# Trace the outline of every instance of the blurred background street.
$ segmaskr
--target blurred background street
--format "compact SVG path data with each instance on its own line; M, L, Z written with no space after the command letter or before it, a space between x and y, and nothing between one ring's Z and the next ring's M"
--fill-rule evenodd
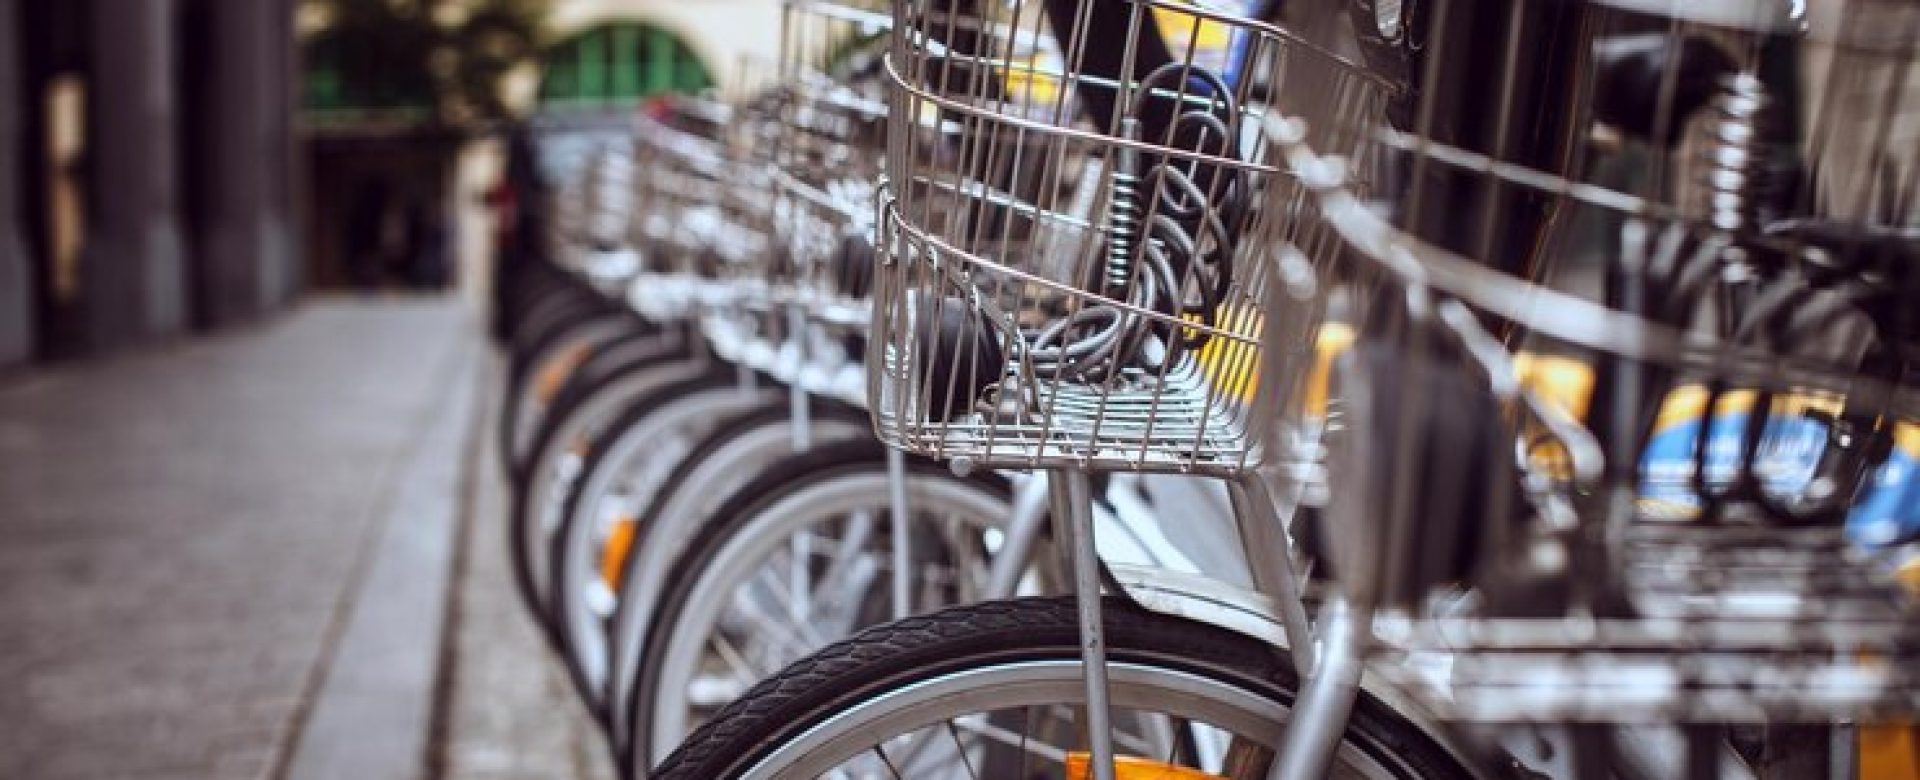
M481 343L491 264L512 223L515 195L501 186L509 137L526 122L628 115L652 96L723 86L743 54L776 48L779 13L773 0L84 0L0 0L0 678L0 778L477 778L610 776L601 740L512 587L504 550L502 470L483 437L500 368Z
M489 400L475 397L490 366L467 311L449 299L353 299L328 296L302 302L274 322L200 341L52 368L0 388L0 576L0 675L20 683L0 690L0 777L402 777L429 770L447 778L591 777L603 763L576 700L511 590L499 530L504 510L491 452L472 439Z
M1484 2L1195 0L0 0L0 780L704 780L740 776L951 778L1545 777L1920 780L1920 111L1920 4L1906 0L1488 0Z

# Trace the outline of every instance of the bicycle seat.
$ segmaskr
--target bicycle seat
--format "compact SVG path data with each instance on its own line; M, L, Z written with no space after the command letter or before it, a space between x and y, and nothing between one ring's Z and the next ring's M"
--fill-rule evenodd
M1503 563L1486 558L1488 535L1497 524L1511 525L1526 513L1529 502L1515 471L1496 467L1503 459L1511 460L1515 434L1502 408L1481 379L1470 375L1448 348L1429 344L1439 352L1409 353L1402 345L1365 337L1339 359L1343 382L1361 382L1373 389L1363 394L1367 408L1348 412L1363 426L1342 435L1365 437L1347 446L1357 446L1357 459L1331 463L1330 468L1348 468L1364 481L1347 489L1330 482L1334 501L1355 501L1362 511L1324 515L1345 520L1324 529L1335 567L1359 565L1366 557L1383 556L1375 575L1382 581L1381 604L1415 604L1438 585L1470 581L1478 569ZM1384 498L1397 493L1414 495L1413 540L1389 547L1391 502ZM1407 409L1400 391L1409 382L1417 382L1429 400L1424 410ZM1399 461L1401 440L1406 435L1416 442L1411 461Z
M853 298L866 298L871 292L875 260L875 249L866 236L851 233L843 237L834 264L834 279L837 290L840 294Z
M910 391L930 405L929 418L945 421L966 415L984 395L987 389L1001 380L1006 365L998 334L961 299L951 296L938 298L916 295L909 301L916 342L920 347L913 356L913 372L919 381L907 384Z

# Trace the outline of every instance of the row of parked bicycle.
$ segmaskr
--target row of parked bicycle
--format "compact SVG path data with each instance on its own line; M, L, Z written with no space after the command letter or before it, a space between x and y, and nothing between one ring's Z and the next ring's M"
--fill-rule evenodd
M1920 104L1906 95L1920 12L1889 0L1845 1L1847 14L1774 0L1460 0L1287 3L1166 0L786 0L779 61L743 71L733 95L658 99L633 116L544 116L515 147L513 204L495 306L509 369L498 438L514 494L510 533L518 585L574 676L625 776L672 778L1707 778L1920 778L1920 473L1920 221L1912 196L1920 174Z

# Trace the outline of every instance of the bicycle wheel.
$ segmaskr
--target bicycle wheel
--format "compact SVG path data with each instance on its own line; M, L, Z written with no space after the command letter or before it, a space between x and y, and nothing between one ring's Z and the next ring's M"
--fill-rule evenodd
M689 351L681 331L651 330L633 332L568 356L565 370L550 365L545 377L534 377L530 371L524 379L507 378L497 421L503 465L514 480L521 480L552 428L582 402L622 374L649 364L686 359ZM521 399L506 397L505 392L523 392ZM523 418L516 423L515 414Z
M711 365L677 355L651 361L578 390L548 420L526 465L515 481L518 486L509 525L510 547L517 581L529 607L549 630L552 624L546 608L550 598L550 535L558 528L564 503L579 475L584 455L589 451L593 437L635 402L663 388L709 374Z
M670 569L672 584L656 605L656 615L646 635L630 711L629 760L636 768L662 758L697 722L788 663L859 629L892 618L893 544L889 520L889 483L884 446L869 440L827 446L796 457L736 494L736 500L716 514ZM961 479L934 461L909 459L905 486L912 527L909 548L914 567L909 611L919 613L980 598L988 567L987 536L1011 515L1010 489L996 474Z
M550 541L551 570L554 578L548 608L553 617L562 654L591 711L599 711L604 703L607 656L606 623L617 601L607 558L623 559L632 540L639 511L657 498L673 470L692 452L696 444L730 415L784 399L773 389L746 390L733 383L703 381L671 388L637 403L598 437L569 493L561 520Z
M704 524L737 492L794 455L792 410L783 402L741 415L719 428L668 477L665 491L639 516L628 552L616 576L619 593L609 631L611 666L606 688L608 730L616 756L625 754L629 711L626 705L634 685L638 660L655 605L667 585L671 566ZM864 412L837 404L821 402L812 409L811 438L814 447L870 437L870 424Z
M617 305L594 292L576 279L568 278L553 290L530 305L505 346L505 352L510 362L510 367L523 361L533 348L556 332L582 320L619 312Z
M818 777L1011 778L1061 777L1078 750L1074 710L1084 699L1076 609L1070 598L994 601L886 624L825 649L758 685L703 726L651 776L657 780ZM1154 767L1185 766L1194 774L1157 776L1264 778L1274 742L1283 734L1296 687L1295 673L1273 648L1238 634L1145 610L1110 597L1104 609L1117 747L1129 761ZM1364 696L1344 734L1332 778L1449 778L1469 776L1456 760L1416 726Z
M557 331L514 358L510 366L500 434L505 461L510 468L523 464L544 417L566 383L604 346L634 334L644 334L651 330L629 314L609 313L581 320Z

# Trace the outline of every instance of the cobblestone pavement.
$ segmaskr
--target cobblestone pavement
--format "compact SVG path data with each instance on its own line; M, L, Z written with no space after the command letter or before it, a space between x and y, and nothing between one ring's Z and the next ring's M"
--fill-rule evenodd
M475 353L472 318L450 299L317 300L259 328L120 356L39 370L0 382L0 681L0 778L266 778L284 771L316 692L323 689L338 636L354 611L355 585L376 555L398 471L440 407L450 381L474 381L466 360Z
M509 504L492 428L481 430L475 452L462 558L457 577L447 680L442 740L436 761L441 777L453 780L505 780L509 778L571 778L597 780L614 778L603 740L555 655L528 614L513 583L506 539ZM482 425L495 427L502 370L496 365L486 385L495 391Z

